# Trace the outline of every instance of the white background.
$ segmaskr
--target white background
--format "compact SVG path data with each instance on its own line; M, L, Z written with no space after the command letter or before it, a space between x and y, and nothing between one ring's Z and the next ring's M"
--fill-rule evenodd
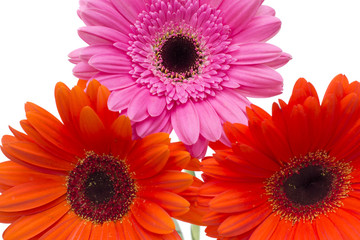
M77 16L78 0L57 1L53 0L16 0L16 1L0 1L0 128L0 135L9 134L8 124L19 130L19 121L25 117L23 107L27 100L38 104L56 115L56 110L53 93L55 82L62 81L71 87L76 84L77 79L72 75L73 65L67 61L67 53L79 47L86 46L78 36L76 30L83 25ZM274 8L282 22L282 30L269 42L278 46L293 56L293 60L279 70L284 79L284 91L282 95L267 99L254 99L254 103L270 112L272 102L280 98L288 101L295 81L300 77L304 77L315 85L321 99L330 80L339 73L344 73L351 81L360 80L360 6L357 0L268 0L264 3ZM188 226L183 226L186 240L190 240ZM6 228L5 224L0 224L0 233ZM0 162L7 159L0 153ZM202 232L201 239L209 239Z

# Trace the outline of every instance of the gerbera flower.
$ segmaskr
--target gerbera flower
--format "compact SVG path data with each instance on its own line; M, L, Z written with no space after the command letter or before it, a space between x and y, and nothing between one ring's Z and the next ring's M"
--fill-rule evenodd
M215 143L215 154L202 162L202 169L204 173L205 183L200 191L203 203L207 203L210 211L204 218L208 235L222 239L287 239L354 240L360 237L360 172L359 168L360 160L359 148L360 144L360 82L349 83L345 76L339 75L330 83L321 105L313 85L300 78L295 85L292 95L288 104L280 100L279 105L274 103L271 116L255 105L248 109L249 125L225 123L225 131L232 144L230 149Z
M76 50L70 54L70 61L76 64L74 75L82 79L96 79L112 91L107 104L111 110L124 112L134 124L136 134L141 137L154 132L171 132L173 128L180 140L188 145L193 145L192 151L197 156L204 155L208 141L216 141L223 136L222 125L225 121L246 123L247 119L245 115L245 108L249 103L246 97L266 97L279 94L282 90L282 77L273 69L283 65L289 61L290 56L277 47L263 42L274 36L280 28L280 22L272 8L261 5L263 0L136 0L81 0L78 14L87 26L79 29L79 35L90 46Z
M132 131L129 119L108 110L106 103L110 92L96 81L91 81L87 86L86 92L78 85L71 90L61 83L56 84L55 93L57 106L62 122L45 110L34 104L28 102L25 107L27 119L20 122L25 133L11 129L14 136L7 135L2 138L2 151L11 161L0 163L0 185L3 192L0 198L0 222L11 223L3 235L4 239L138 239L180 239L171 218L183 215L188 212L190 204L181 194L189 195L188 191L193 182L193 177L189 174L180 171L184 168L197 169L198 159L192 159L182 143L171 143L167 133L152 134L142 139L132 140ZM188 214L189 218L197 216ZM195 187L199 186L198 179Z

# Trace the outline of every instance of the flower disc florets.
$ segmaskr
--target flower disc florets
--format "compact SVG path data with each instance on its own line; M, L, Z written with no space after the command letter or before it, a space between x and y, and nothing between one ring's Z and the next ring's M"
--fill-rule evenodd
M230 30L229 26L223 24L220 12L205 4L197 9L189 1L184 5L177 1L172 5L166 5L162 0L154 1L150 7L152 11L139 13L139 19L132 28L134 33L130 35L132 39L128 54L132 57L133 69L132 73L137 82L150 89L151 95L166 96L169 110L175 102L184 103L190 98L194 100L203 99L208 95L215 95L214 90L222 90L221 82L228 79L222 71L230 68L229 63L233 61L231 55L226 53L231 40L229 36Z
M266 181L265 191L269 197L269 201L273 207L273 211L277 212L280 216L294 223L303 220L314 220L318 215L326 214L341 206L341 200L347 197L348 192L351 190L351 176L352 168L349 163L343 162L331 157L325 151L317 151L311 154L311 152L304 156L296 157L290 160L290 162Z
M85 159L81 160L77 166L69 173L67 184L67 199L72 209L75 213L83 218L93 222L101 224L107 221L115 221L120 219L127 214L136 195L137 189L135 182L131 177L128 171L126 164L122 161L110 155L98 155L89 151Z

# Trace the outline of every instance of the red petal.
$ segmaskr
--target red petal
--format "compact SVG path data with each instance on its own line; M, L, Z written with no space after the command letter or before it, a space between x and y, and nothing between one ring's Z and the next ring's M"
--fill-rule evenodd
M219 234L222 236L229 237L243 234L253 229L257 228L259 224L263 225L262 222L269 217L268 217L271 212L267 205L263 205L256 208L251 209L250 211L244 212L230 216L221 223L218 229ZM263 238L254 238L257 239L265 239ZM263 236L270 236L270 234L266 234L268 235Z
M163 234L167 234L172 233L175 229L174 223L171 218L165 210L155 203L144 199L138 199L138 201L134 203L134 205L131 210L138 223L146 229L154 233Z

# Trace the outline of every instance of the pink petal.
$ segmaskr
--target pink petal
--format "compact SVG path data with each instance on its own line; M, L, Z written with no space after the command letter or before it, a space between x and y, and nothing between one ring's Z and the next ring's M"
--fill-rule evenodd
M265 16L258 16L253 18L249 23L244 30L233 36L233 42L264 42L271 38L279 31L281 26L281 22L278 18L271 16L263 15Z
M116 0L110 0L113 4L117 10L124 18L128 20L129 23L134 24L138 17L138 14L144 10L145 10L145 2L142 0L135 0L137 1L131 0L126 1L124 0L120 0L122 1Z
M83 48L79 55L80 59L84 61L89 61L92 56L99 54L103 55L106 54L122 54L122 52L117 48L111 45L93 45Z
M275 88L278 86L282 86L282 79L281 75L271 68L267 66L263 65L252 65L250 66L245 66L241 67L233 66L228 70L228 77L232 80L238 83L242 86L256 87L263 88L267 87L271 88Z
M203 4L207 4L211 6L212 8L217 9L223 1L224 0L201 0L199 1L201 5Z
M217 92L215 97L208 98L208 101L213 107L219 116L222 120L222 122L241 123L247 123L247 118L245 114L245 110L246 106L249 106L249 102L246 98L242 97L239 91L234 91L237 89L233 89L230 91L225 91Z
M89 65L88 63L84 62L79 62L73 69L73 74L78 78L82 79L86 79L86 80L91 78L94 74L98 73L98 70Z
M110 110L115 111L121 111L127 108L133 96L137 94L140 90L140 88L136 85L134 85L120 90L114 91L112 91L109 97L108 102L108 106Z
M110 91L117 90L129 87L136 84L135 80L128 74L113 74L99 73L93 76L93 78L97 80L102 84L107 87Z
M79 48L69 53L68 56L70 58L69 61L76 64L80 62L81 62L81 61L80 57L79 57L81 53L85 48L84 46L83 48Z
M170 131L164 131L164 129L170 122L170 113L167 111L163 111L159 116L155 117L149 117L141 122L135 123L134 124L136 131L136 132L139 137L143 137L148 135L152 133L161 132L166 132L170 133Z
M235 65L249 65L265 63L272 61L279 58L281 56L282 50L279 48L271 44L265 43L243 43L245 44L241 44L237 45L235 50L231 52L231 54L236 60Z
M95 44L112 44L119 41L119 42L123 42L127 40L129 36L127 36L122 33L111 28L104 27L100 26L86 26L88 27L83 27L78 30L79 35L84 41L90 45Z
M149 100L148 106L147 109L150 116L155 117L160 115L163 111L166 105L166 101L165 97L154 96L150 96L148 100Z
M83 9L79 9L78 14L85 24L89 26L102 26L116 29L116 30L125 34L129 32L130 30L130 24L126 21L124 17L119 14L119 13L112 9L108 9L106 10L102 8L98 9L94 8L87 8Z
M256 14L256 16L263 15L275 16L275 11L274 9L270 7L265 5L261 5L258 10Z
M200 131L200 126L199 117L192 101L190 100L185 104L175 106L171 114L171 122L176 134L178 135L179 139L187 145L192 145L198 140Z
M224 14L222 15L225 24L229 25L232 30L232 33L235 35L243 29L249 22L256 13L258 9L261 4L261 0L223 0L219 8Z
M210 105L206 100L195 103L195 106L196 110L198 113L200 124L200 134L210 141L216 141L220 138L222 130L222 126L219 118L218 115L211 105Z
M148 117L150 116L147 112L147 106L149 103L149 99L150 95L148 89L143 89L137 93L132 99L129 104L127 112L128 117L133 121L138 122L142 121Z
M244 96L248 97L263 98L268 97L272 97L281 94L283 89L283 85L281 84L280 84L277 86L272 88L266 87L253 87L243 86L239 89L242 93Z
M283 52L282 53L278 58L273 60L273 61L266 63L266 65L275 69L279 68L284 65L292 59L291 55L287 53Z
M104 10L108 12L115 12L116 14L116 11L111 3L112 2L107 1L89 0L80 0L80 10L89 9L100 9Z
M209 141L204 138L201 134L197 142L192 145L186 145L187 149L191 155L193 157L201 159L204 157L205 157L208 147Z
M127 55L123 54L103 54L99 55L95 55L89 60L89 64L95 68L101 71L108 73L119 73L128 74L131 69L131 61L128 57Z
M222 130L222 134L219 140L220 142L229 147L231 147L232 143L230 141L227 137L224 131L225 130ZM247 122L245 122L241 124L246 124L247 126Z

